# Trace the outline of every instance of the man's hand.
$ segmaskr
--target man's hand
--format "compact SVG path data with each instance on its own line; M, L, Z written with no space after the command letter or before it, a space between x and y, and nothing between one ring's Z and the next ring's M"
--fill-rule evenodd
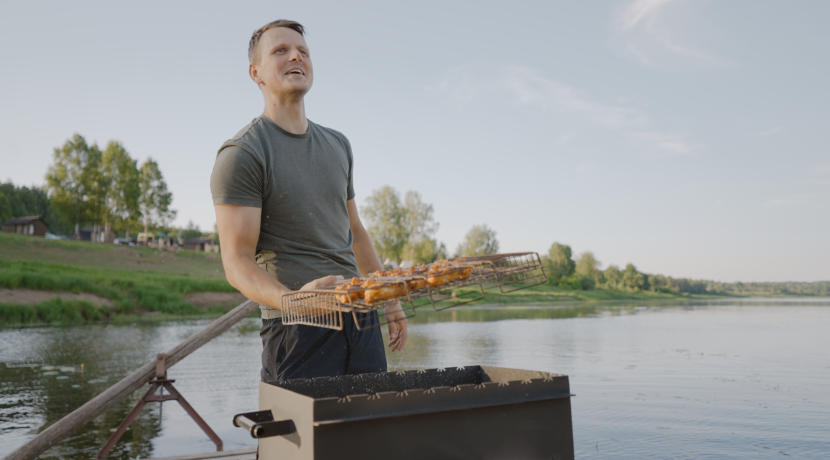
M325 277L314 280L304 285L300 290L301 291L315 290L323 287L333 285L339 281L343 281L344 277L339 275L330 275Z
M350 222L350 226L353 236L353 242L352 247L359 270L364 276L377 270L382 270L382 266L373 246L370 238L359 217L357 207L353 199L347 201L347 206ZM407 338L407 322L405 314L399 302L396 301L384 308L384 316L388 323L389 339L389 346L393 352L402 350Z
M335 283L344 279L343 276L330 275L312 281L306 284L296 292L311 291L335 284ZM294 310L296 313L301 315L322 316L333 313L330 310L317 307L306 307ZM317 294L307 294L294 298L299 300L306 299L313 299Z
M389 342L388 346L394 351L399 351L403 348L407 338L407 320L404 312L399 302L395 301L394 303L384 308L384 315L387 322L388 322Z

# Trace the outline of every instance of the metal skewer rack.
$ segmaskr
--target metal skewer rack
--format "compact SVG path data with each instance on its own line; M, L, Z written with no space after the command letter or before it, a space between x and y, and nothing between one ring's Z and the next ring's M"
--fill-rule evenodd
M314 290L292 292L282 296L283 324L301 324L339 330L343 330L343 315L351 314L359 331L382 325L389 321L375 320L374 311L382 313L386 307L399 302L407 318L415 316L415 308L429 306L438 311L484 299L485 291L498 288L500 292L505 293L545 283L547 279L538 253L523 253L497 254L456 259L446 269L441 271L441 275L459 273L469 269L470 275L433 287L427 281L432 274L422 273L411 276L370 278L377 283L370 288L357 285L346 288L340 287L348 281ZM383 288L399 293L393 298L371 302L358 298L359 294L371 289Z

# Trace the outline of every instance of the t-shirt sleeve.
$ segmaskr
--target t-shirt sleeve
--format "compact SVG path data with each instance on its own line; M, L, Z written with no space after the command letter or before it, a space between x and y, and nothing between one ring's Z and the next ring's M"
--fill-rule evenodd
M347 190L347 201L354 199L355 195L353 180L354 161L351 147L350 142L346 138L346 148L348 157L349 165L348 181Z
M263 195L265 172L262 164L256 160L252 154L237 146L232 145L222 149L217 156L210 181L211 192L214 205L227 204L263 208Z

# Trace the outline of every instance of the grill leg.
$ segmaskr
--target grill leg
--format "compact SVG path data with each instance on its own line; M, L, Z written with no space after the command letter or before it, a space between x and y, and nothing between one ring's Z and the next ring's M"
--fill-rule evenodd
M97 460L103 460L125 432L129 426L138 416L145 405L149 396L151 396L158 390L159 385L154 383L151 387L116 430L99 452L97 456Z
M179 403L197 424L208 436L215 444L218 452L223 451L223 442L207 424L189 404L184 398L169 382L165 382L164 386L169 392Z

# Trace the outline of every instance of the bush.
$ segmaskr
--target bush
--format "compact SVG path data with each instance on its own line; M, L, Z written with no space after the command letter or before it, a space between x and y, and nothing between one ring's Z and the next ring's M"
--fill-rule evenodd
M581 282L581 288L584 290L592 290L596 288L597 282L595 278L591 276L585 276L580 280Z
M579 276L575 275L571 275L569 276L560 278L558 283L558 287L562 289L573 290L583 290L582 280Z

